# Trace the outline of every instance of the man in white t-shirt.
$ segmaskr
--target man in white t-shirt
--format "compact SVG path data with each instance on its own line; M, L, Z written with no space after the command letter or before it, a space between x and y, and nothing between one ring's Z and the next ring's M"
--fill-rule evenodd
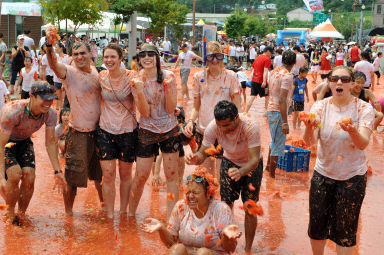
M31 31L28 29L27 28L24 32L24 46L27 46L30 50L31 57L37 56L36 48L35 44L34 39L31 38ZM33 51L34 55L32 53Z
M356 71L360 71L364 73L366 77L366 81L364 87L366 88L370 88L372 84L372 90L374 90L374 86L373 82L371 85L371 80L375 79L374 78L374 68L372 64L368 62L369 56L369 52L366 51L362 51L360 55L361 55L361 61L359 61L355 64L354 69Z
M256 46L254 42L253 42L250 47L249 50L249 56L251 64L252 66L253 64L253 63L256 57Z
M233 65L235 64L237 60L236 59L236 47L233 42L234 41L230 41L229 52L229 56L230 54L231 61Z
M224 153L220 169L220 190L221 200L233 208L234 202L241 196L245 211L245 218L244 222L246 234L245 237L245 252L250 254L256 230L257 224L257 214L250 207L255 206L259 198L259 194L263 172L263 161L261 158L260 130L258 125L255 120L251 120L247 116L238 114L238 110L235 104L226 100L222 100L217 103L214 109L214 113L215 119L210 122L205 131L202 145L197 153L186 156L187 164L198 165L202 164L209 155L205 151L211 147L216 142L222 146Z
M53 81L54 72L50 67L48 63L47 55L45 54L42 59L41 64L40 77L41 79L46 81L52 86L54 86L54 79ZM45 46L42 47L46 48Z
M168 38L167 36L162 44L163 50L165 54L164 55L164 59L167 63L168 61L168 57L171 50L171 43Z
M39 43L39 47L42 48L42 46L45 42L46 41L45 30L42 30L42 36Z
M203 61L203 59L195 54L195 53L189 50L188 51L188 46L187 44L183 44L181 48L182 52L180 53L176 62L175 69L181 64L180 73L182 88L182 98L186 97L189 101L189 96L188 87L187 85L191 67L192 61L196 59L200 61Z
M296 63L294 67L291 71L291 72L295 77L299 75L299 71L300 67L304 66L306 65L306 61L304 55L303 56L300 52L300 47L296 45L293 48L293 50L296 54Z

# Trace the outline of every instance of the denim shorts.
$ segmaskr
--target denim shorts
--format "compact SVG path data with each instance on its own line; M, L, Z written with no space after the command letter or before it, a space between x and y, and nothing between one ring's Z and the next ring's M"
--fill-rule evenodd
M282 127L283 123L282 118L280 112L270 111L269 111L265 114L267 114L267 118L268 120L271 137L271 142L270 146L271 156L280 156L284 155L286 136L286 135L282 133Z

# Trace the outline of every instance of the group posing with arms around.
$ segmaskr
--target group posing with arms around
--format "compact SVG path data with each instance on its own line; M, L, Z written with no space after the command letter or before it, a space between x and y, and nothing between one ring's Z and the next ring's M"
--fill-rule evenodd
M275 179L278 157L284 154L286 137L289 132L288 113L292 103L294 129L300 125L299 112L304 110L305 94L308 102L307 74L309 69L301 64L297 65L297 53L291 50L279 51L281 64L269 72L273 47L265 47L261 57L253 62L255 80L252 84L252 97L267 96L266 113L272 140L269 148L266 168L263 167L260 127L256 120L243 113L241 98L242 88L236 73L226 69L223 62L225 50L220 43L213 41L207 43L206 70L195 73L192 85L193 107L186 120L179 121L180 109L177 105L177 86L175 74L162 68L159 49L153 44L143 44L138 55L139 72L122 68L123 49L113 42L104 48L102 57L106 70L99 72L92 63L91 47L85 42L73 43L71 62L61 59L60 43L54 43L54 32L48 28L44 46L46 57L45 69L50 68L54 86L29 74L29 58L25 58L25 70L21 72L23 81L31 86L25 90L22 99L6 103L0 113L0 193L7 205L7 217L15 225L21 225L34 191L35 173L35 155L31 136L45 124L45 145L53 170L55 185L62 194L66 214L72 216L77 189L87 187L89 179L94 182L103 211L109 219L115 215L116 177L118 170L120 199L119 214L134 218L155 160L161 152L167 192L167 214L165 222L155 218L146 218L140 228L149 233L158 232L162 242L168 247L168 254L229 254L235 251L238 239L242 236L233 214L234 202L241 197L245 213L244 220L245 252L251 255L260 210L258 203L264 168ZM318 151L309 193L310 209L308 233L314 255L323 254L327 238L336 243L337 254L352 254L355 245L360 210L365 195L367 172L365 149L368 145L372 131L381 111L371 91L361 88L367 77L341 64L329 71L324 89L328 89L330 96L315 102L310 111L314 118L305 122L304 139L308 145L318 144ZM193 173L185 178L185 199L179 199L180 183L184 175L184 146L196 141L197 146L185 158L187 164L197 166ZM68 102L60 106L59 125L56 111L52 108L53 100L65 96L56 92L63 88ZM188 96L187 81L188 66L183 68L183 96ZM58 155L65 157L65 170L61 170ZM187 61L201 58L192 54ZM133 175L133 162L137 171ZM254 98L246 109L250 108Z

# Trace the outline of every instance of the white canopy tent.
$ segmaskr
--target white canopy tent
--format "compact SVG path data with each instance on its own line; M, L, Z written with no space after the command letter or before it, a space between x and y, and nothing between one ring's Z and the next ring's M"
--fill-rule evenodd
M337 38L344 39L344 36L337 31L328 18L325 22L321 23L315 27L309 35L309 37L314 38Z

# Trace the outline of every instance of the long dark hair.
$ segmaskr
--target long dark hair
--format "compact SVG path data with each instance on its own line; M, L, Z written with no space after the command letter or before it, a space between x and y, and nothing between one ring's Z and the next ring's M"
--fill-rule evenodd
M159 83L163 83L164 78L163 76L163 72L161 68L160 57L157 53L156 55L156 60L157 76L157 82Z

